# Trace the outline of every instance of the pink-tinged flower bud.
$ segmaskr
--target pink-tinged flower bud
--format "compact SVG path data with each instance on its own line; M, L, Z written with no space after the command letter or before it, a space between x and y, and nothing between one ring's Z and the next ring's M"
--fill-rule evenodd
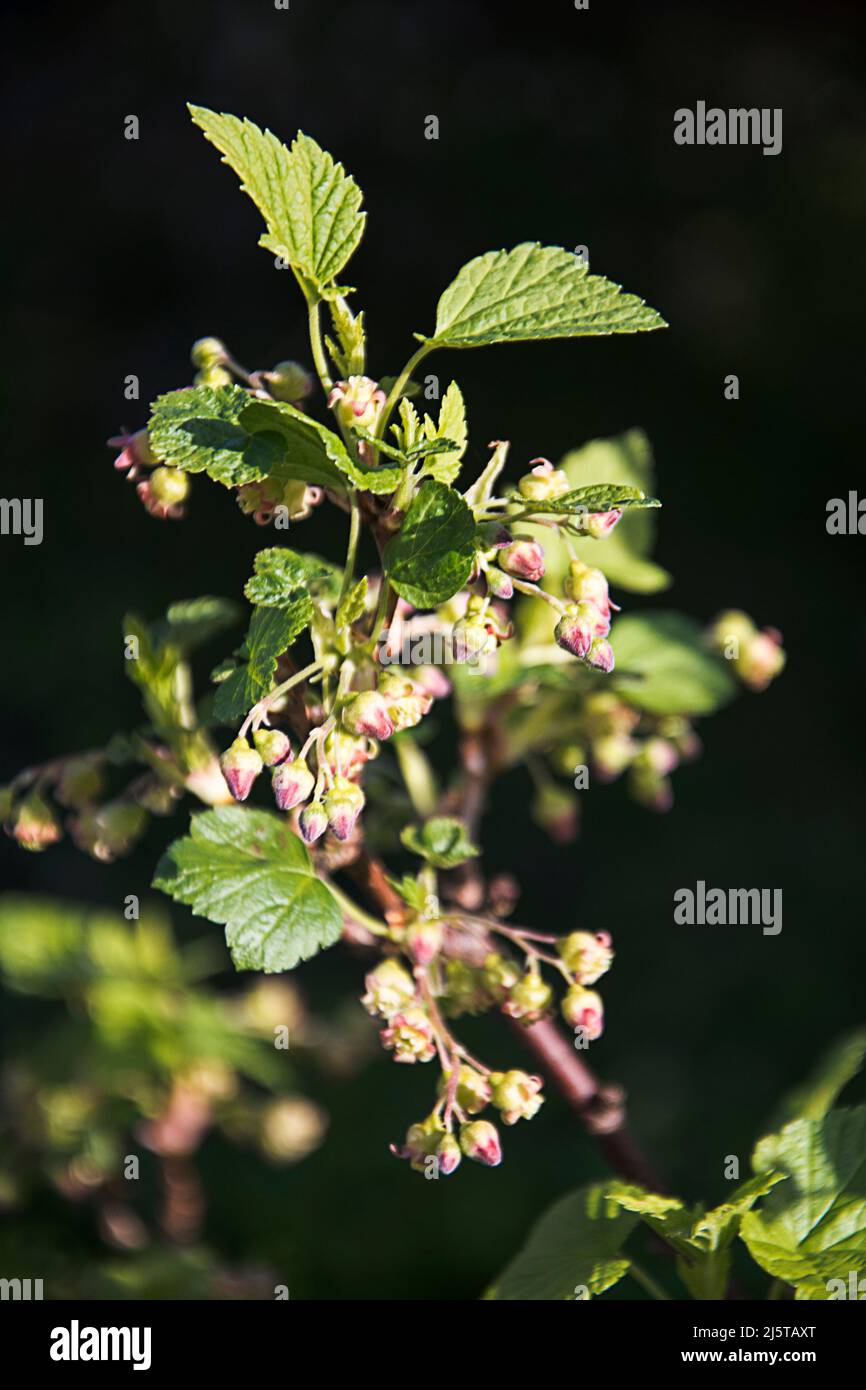
M639 744L626 734L614 733L595 740L592 745L592 757L593 767L600 780L607 782L615 780L631 763L639 750Z
M416 992L415 982L407 970L397 961L391 958L387 958L366 975L365 982L366 992L361 1001L364 1008L372 1015L390 1019L400 1012L414 999Z
M600 569L584 564L577 559L570 563L568 575L564 583L565 594L576 602L587 600L595 604L601 611L609 616L610 605L608 580Z
M580 985L574 985L567 992L562 1002L562 1013L567 1023L573 1028L582 1028L589 1041L597 1040L603 1033L604 1013L602 1000L597 993Z
M345 841L350 837L365 802L365 797L360 787L345 777L338 777L324 798L324 804L328 817L330 828L338 840Z
M281 485L274 479L266 478L261 480L243 484L236 489L237 504L244 515L253 516L257 521L261 518L267 521L271 521L275 509L281 498Z
M490 1103L492 1094L490 1083L484 1075L469 1066L461 1065L459 1069L456 1093L457 1104L466 1112L474 1115L481 1111ZM443 1073L439 1081L438 1091L440 1096L447 1094L451 1073Z
M756 634L741 650L739 656L734 662L735 671L742 681L751 689L758 692L765 690L784 668L786 661L786 655L781 645L781 634L774 629L764 629Z
M632 799L645 808L659 813L666 813L672 808L674 801L672 786L668 778L645 768L634 767L630 770L628 788Z
M293 404L298 404L311 394L314 385L312 375L300 364L291 360L282 360L269 371L260 372L259 376L265 382L270 393L275 399Z
M498 553L497 557L500 568L510 575L531 582L536 582L544 576L545 562L545 554L541 545L536 541L527 537L520 537Z
M104 789L104 777L101 767L90 758L70 758L63 765L55 787L55 797L60 804L71 809L76 809L91 804L98 799Z
M555 639L558 645L579 659L586 659L594 640L599 634L599 625L603 626L605 619L600 609L594 604L585 601L578 604L570 605L557 623L554 632Z
M246 800L256 779L262 770L262 760L258 752L251 748L246 738L235 738L230 748L223 753L220 759L220 766L226 782L235 800L240 801Z
M349 697L342 711L341 718L344 727L353 734L367 736L382 740L389 738L394 733L394 724L389 714L388 705L380 692L375 690L365 690Z
M34 852L39 852L62 839L63 832L59 822L46 800L39 793L34 791L27 795L19 804L11 830L11 834L22 848Z
M584 931L576 931L571 933L557 944L557 949L568 971L575 976L577 983L585 986L595 984L609 969L613 959L613 953L610 934L604 931L594 934Z
M184 507L179 503L161 501L154 486L154 477L164 471L156 468L151 477L136 484L136 492L141 502L148 514L158 519L181 520L185 514ZM171 485L168 485L167 491L171 492ZM171 473L177 470L164 470Z
M489 593L495 597L506 601L513 598L514 588L511 577L495 567L490 567L485 572L485 577Z
M225 344L216 337L204 337L195 341L191 349L190 358L192 365L200 369L221 365L226 359L228 355Z
M495 1126L484 1120L470 1122L461 1126L459 1143L463 1153L470 1159L492 1167L500 1165L502 1157L500 1139Z
M374 429L386 397L385 392L381 390L376 382L365 376L353 376L344 381L339 381L335 384L328 397L328 406L335 411L339 421L347 428L357 425L370 431Z
M682 716L675 715L662 717L657 724L657 731L658 735L672 744L680 760L685 762L693 760L700 754L702 747L700 740L688 720Z
M738 610L727 610L718 615L709 628L707 635L712 646L728 659L736 659L740 652L745 649L757 633L757 629L752 619L745 612Z
M430 1061L437 1054L432 1024L421 1006L411 1005L399 1013L394 1015L386 1028L381 1031L380 1036L383 1046L392 1051L396 1062L411 1064Z
M340 729L335 729L325 739L323 747L325 760L332 776L346 776L353 779L363 766L378 755L378 744L362 736L356 736Z
M580 803L574 793L552 783L547 783L539 789L532 803L532 818L549 836L555 844L571 844L578 836L580 828Z
M531 1119L537 1113L545 1098L540 1094L543 1083L540 1077L518 1070L511 1070L504 1073L491 1073L492 1099L494 1106L502 1112L503 1122L507 1125L514 1125L520 1118Z
M663 737L650 737L641 744L633 763L636 773L645 773L661 777L666 776L676 769L679 763L679 758L676 748Z
M129 478L134 478L142 467L152 467L158 462L152 451L147 430L143 429L133 433L123 433L107 440L108 447L121 449L114 462L114 467L119 471L129 471Z
M148 813L143 807L133 802L118 801L106 805L95 811L86 811L71 821L69 826L72 837L79 849L90 854L100 862L109 862L129 852L148 824Z
M270 767L285 761L291 754L291 743L286 734L281 730L260 728L253 734L253 740L256 750L260 756L263 764Z
M288 811L306 801L315 787L315 779L304 758L288 759L274 768L272 774L272 787L277 807L281 811Z
M434 1151L438 1164L438 1171L443 1176L447 1176L453 1173L461 1163L462 1155L459 1144L452 1134L447 1133L442 1135Z
M530 501L552 500L570 491L571 485L566 474L562 471L554 468L553 464L547 459L532 460L535 465L528 474L521 477L518 483L518 490L521 496Z
M420 965L427 965L438 955L442 947L444 936L444 928L442 922L437 920L419 920L406 927L405 946L414 961Z
M403 1146L390 1145L391 1153L400 1158L408 1159L413 1170L424 1172L428 1168L427 1159L436 1154L442 1139L445 1135L441 1121L433 1114L422 1121L409 1126ZM441 1171L441 1161L439 1165Z
M324 834L328 827L328 815L323 803L319 801L310 802L301 812L299 818L299 826L302 837L306 843L314 843Z
M621 510L613 509L605 512L588 513L576 518L578 529L587 535L595 539L603 539L613 530L620 520L623 514Z
M467 615L460 619L453 625L451 633L451 644L453 660L459 664L477 662L484 655L495 650L497 645L495 638L489 633L483 619L477 615Z
M615 661L614 651L609 641L602 637L595 637L585 658L589 666L606 674L610 673L614 669Z
M534 973L530 970L513 986L503 1007L503 1012L510 1017L529 1023L538 1021L548 1009L552 1000L552 989L538 973Z
M162 465L152 471L149 479L151 495L158 505L168 509L179 506L187 499L190 489L189 477L179 469Z

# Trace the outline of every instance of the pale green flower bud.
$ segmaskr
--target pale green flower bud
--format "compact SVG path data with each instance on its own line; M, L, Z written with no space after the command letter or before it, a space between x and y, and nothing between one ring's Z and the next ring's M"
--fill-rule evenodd
M227 349L222 341L214 337L205 337L199 339L193 344L190 355L192 365L198 368L206 368L221 364L227 356Z
M155 502L161 507L169 508L181 505L189 495L190 487L189 479L185 473L173 467L159 466L153 470L149 478L150 493Z
M593 934L585 931L575 931L557 943L557 949L566 967L580 985L592 985L606 973L613 960L613 953L610 934L604 931Z
M311 374L300 364L291 360L282 360L270 370L259 374L273 396L278 400L294 404L301 402L312 393L314 383Z
M504 1073L491 1073L492 1099L494 1106L502 1112L503 1123L513 1125L521 1118L530 1119L537 1113L543 1103L544 1097L540 1094L543 1083L541 1078L519 1070L511 1070Z
M405 968L397 961L391 958L386 958L375 969L368 973L365 980L366 992L361 1001L364 1008L372 1015L390 1019L407 1006L413 999L416 993L415 981Z
M460 1148L467 1157L488 1166L498 1166L502 1158L500 1139L496 1127L486 1121L473 1121L462 1126L460 1130Z
M562 1002L562 1014L568 1024L573 1028L582 1028L590 1042L598 1039L603 1031L604 1013L602 1000L596 992L577 984L569 989Z
M530 970L512 987L502 1010L509 1016L527 1023L537 1022L550 1006L552 999L552 989L539 974Z
M395 1014L379 1035L385 1048L394 1052L394 1061L402 1063L429 1062L437 1054L432 1024L424 1009L417 1005L410 1005L399 1013Z
M483 1110L491 1101L491 1086L486 1077L475 1069L462 1064L459 1069L456 1093L457 1104L468 1114L476 1114ZM443 1095L447 1092L451 1073L442 1073L439 1084L439 1094Z
M552 500L563 495L571 490L571 485L566 474L562 471L555 468L549 460L539 459L533 461L535 465L528 474L521 477L518 483L518 490L522 498L532 501Z
M14 820L11 833L21 847L29 851L40 852L61 839L63 834L60 824L49 804L39 793L34 791L28 794L19 804Z

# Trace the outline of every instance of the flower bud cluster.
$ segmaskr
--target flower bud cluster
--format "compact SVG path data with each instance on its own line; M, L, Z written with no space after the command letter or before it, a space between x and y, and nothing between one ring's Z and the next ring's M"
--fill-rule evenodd
M593 777L602 783L612 782L626 773L629 794L639 805L663 813L674 805L670 775L683 763L693 760L701 752L701 745L692 725L684 716L653 716L640 712L615 693L597 689L586 696L576 726L577 740L560 745L552 759L556 771L572 776L582 765L591 768ZM573 796L563 790L563 818ZM554 784L549 784L551 795L561 790ZM547 827L553 838L557 838L554 826Z
M187 475L168 461L158 460L153 452L146 428L133 433L123 433L108 440L109 447L120 448L113 465L116 469L126 473L127 480L135 483L137 495L149 514L159 519L180 520L185 514L185 506L190 490L190 483Z
M351 734L364 736L382 741L391 737L394 733L417 725L432 707L433 697L420 685L395 668L390 668L378 675L376 687L349 694L341 712L342 727Z
M150 823L148 801L155 800L155 791L165 786L152 777L134 782L120 798L100 803L105 790L105 778L99 755L83 755L66 759L42 769L38 777L20 789L16 784L0 789L0 816L6 832L24 849L39 852L60 841L65 833L57 805L71 811L65 826L77 847L100 861L109 862L129 852Z
M771 627L760 630L746 613L731 609L719 615L709 629L708 636L711 646L732 663L735 674L749 688L757 692L765 690L784 668L787 657L782 646L782 636L777 629Z
M555 629L555 639L558 645L594 669L608 673L614 668L614 653L607 638L611 627L611 605L607 581L602 571L573 559L564 586L566 596L569 601Z

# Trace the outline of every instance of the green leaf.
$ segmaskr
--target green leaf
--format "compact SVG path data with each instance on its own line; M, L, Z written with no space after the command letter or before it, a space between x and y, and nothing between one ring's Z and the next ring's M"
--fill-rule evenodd
M185 652L193 650L238 621L241 615L240 605L222 597L204 596L196 599L178 601L170 606L163 621L152 626L152 634L156 641L173 644Z
M789 1178L774 1189L758 1210L750 1212L743 1218L741 1234L755 1261L773 1276L797 1287L797 1298L830 1299L834 1293L827 1281L839 1279L846 1287L852 1270L858 1281L866 1273L866 1106L837 1109L818 1119L797 1119L778 1132L759 1141L752 1159L756 1173L779 1170Z
M335 622L337 629L349 626L363 616L366 610L367 592L367 579L365 575L351 587L345 597L340 603L335 614Z
M407 454L407 460L411 463L441 453L453 454L460 448L456 442L446 437L433 435L429 438L412 445Z
M582 1289L590 1297L597 1296L620 1280L630 1268L630 1260L620 1254L621 1248L638 1221L637 1215L625 1210L606 1195L604 1182L580 1188L556 1202L533 1227L526 1244L501 1274L486 1297L500 1301L564 1301L582 1297Z
M651 559L655 541L656 519L651 510L630 508L603 542L603 549L591 538L575 538L574 545L580 559L593 565L600 564L612 585L631 592L646 593L658 592L670 586L671 576ZM600 484L628 484L652 496L655 481L652 449L642 430L631 430L618 437L594 440L566 456L559 465L575 488ZM546 569L555 582L563 577L568 567L568 556L561 541L549 548L545 539L548 556Z
M286 607L296 600L300 592L314 588L317 582L329 577L329 566L314 556L302 555L287 547L269 547L258 552L254 561L254 574L247 582L244 589L245 596L252 603L263 607L276 608Z
M737 684L724 661L706 650L699 625L682 615L670 611L620 617L614 623L610 637L617 661L613 680L620 694L636 707L656 715L682 714L697 715L712 713L732 699L737 692Z
M343 931L342 913L329 888L316 876L306 848L284 820L271 813L235 806L210 810L192 818L189 835L172 843L157 868L153 886L192 908L192 913L224 926L234 965L239 970L262 970L268 973L288 970L338 941Z
M355 317L344 299L339 296L330 305L331 316L336 338L336 342L328 336L325 337L325 344L342 380L354 375L363 375L365 371L366 344L363 311Z
M690 1209L678 1198L663 1197L631 1184L611 1183L607 1189L609 1197L627 1210L639 1214L646 1224L676 1252L678 1273L694 1298L702 1300L725 1298L730 1271L730 1248L745 1213L784 1176L774 1171L751 1179L735 1190L729 1201L705 1213L701 1208Z
M640 489L624 484L610 484L598 483L573 490L557 498L522 504L528 512L539 514L545 513L584 514L605 512L613 510L654 509L661 507L661 502L653 497L649 497Z
M202 386L170 392L159 397L152 405L148 429L150 444L157 457L186 472L205 474L228 488L263 479L284 460L284 443L274 435L252 434L241 421L252 399L247 391L235 385L213 388Z
M391 583L398 594L416 607L433 607L446 601L464 585L473 567L475 551L475 524L472 512L459 494L441 482L431 480L425 482L412 500L399 533L391 539L384 552L384 562Z
M230 723L242 717L272 689L278 659L310 622L313 614L312 604L308 594L299 592L285 607L257 607L254 611L244 645L245 662L219 683L214 700L214 716L219 722Z
M457 447L457 459L448 459L446 467L450 469L464 457L468 442L468 430L464 398L460 389L456 382L452 381L446 390L441 402L436 433L438 437L452 439ZM452 482L454 478L433 474L440 477L441 481Z
M464 823L456 818L446 817L432 817L419 826L406 826L401 833L401 842L414 853L422 857L437 868L450 869L478 855L479 851L468 838Z
M866 1058L866 1028L860 1028L845 1035L825 1054L805 1082L783 1099L776 1111L770 1126L774 1131L796 1118L819 1120L829 1111L844 1088L860 1071Z
M600 276L591 275L583 261L563 249L526 242L512 249L486 253L465 265L439 299L434 336L428 340L433 346L470 347L495 343L642 331L666 326L661 316L634 295L622 293L620 287Z
M405 458L407 450L414 446L417 441L423 437L423 425L416 409L412 402L406 395L400 399L398 410L400 418L400 424L392 423L391 428L401 452Z
M380 494L393 492L403 476L403 467L378 466L374 467L354 460L337 434L286 402L250 400L243 418L244 427L252 432L255 438L280 436L283 444L282 458L271 470L273 475L286 482L295 479L341 491L346 489L346 479L360 489Z
M362 194L352 178L313 140L299 131L290 150L269 131L262 131L251 121L189 105L192 118L240 178L243 188L262 214L267 227L258 244L287 260L302 280L321 293L328 291L354 252L363 234L366 216L361 210Z
M417 914L423 912L427 906L429 894L424 885L411 875L405 873L400 880L388 877L387 882Z
M177 646L154 640L151 631L141 618L134 614L126 614L123 620L124 644L134 637L137 644L137 656L128 657L123 664L127 675L142 692L145 711L156 732L171 741L179 731L194 729L195 715L192 703L190 672Z

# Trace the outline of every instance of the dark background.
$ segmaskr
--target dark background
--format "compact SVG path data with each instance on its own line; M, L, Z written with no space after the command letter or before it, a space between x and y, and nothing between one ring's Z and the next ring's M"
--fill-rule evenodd
M248 116L288 139L299 125L342 160L364 190L371 220L349 277L368 316L374 374L397 371L411 349L411 330L430 331L438 295L465 259L524 239L589 248L592 267L643 296L671 322L667 333L441 355L429 370L457 375L467 397L475 465L489 438L510 437L516 465L640 424L654 441L663 500L657 557L677 579L670 596L625 599L627 611L669 603L703 619L732 604L783 630L789 669L764 697L747 696L704 726L704 759L676 776L677 807L665 818L639 811L616 786L591 793L581 842L555 852L521 813L530 788L516 780L486 825L485 848L524 881L521 917L540 928L609 927L619 954L605 988L609 1032L592 1050L595 1067L628 1086L635 1130L674 1191L722 1200L724 1155L746 1155L779 1093L806 1072L828 1042L863 1018L863 537L827 537L826 500L862 486L866 169L863 20L857 4L716 5L532 3L509 19L500 5L377 3L184 3L14 7L7 25L2 261L9 312L3 390L3 495L45 498L45 542L38 548L3 538L4 612L0 685L0 782L28 761L93 744L139 718L122 666L121 616L130 606L156 618L175 597L239 592L261 537L221 490L198 485L184 526L154 523L112 469L106 435L146 421L146 400L190 380L189 343L214 332L252 367L307 353L300 295L258 247L259 217L185 114L185 99ZM555 1100L533 1124L510 1132L504 1167L428 1184L389 1157L386 1146L424 1107L430 1083L421 1069L395 1069L383 1057L350 1086L318 1085L333 1122L324 1149L293 1171L265 1171L213 1141L203 1155L211 1206L206 1237L231 1258L274 1264L299 1298L474 1298L552 1197L601 1170L593 1149ZM6 885L112 904L146 887L158 851L180 822L158 824L134 857L105 871L66 845L37 858L0 845ZM678 929L671 920L672 891L695 882L783 888L785 918L778 938L754 928ZM754 148L682 148L673 143L673 111L704 99L708 105L783 107L783 152L773 159ZM357 992L361 964L333 952L303 969L303 983L324 1010ZM519 1061L517 1044L494 1023L475 1029L487 1054ZM303 540L339 558L344 539L318 514ZM123 401L123 378L140 375L142 403ZM723 399L726 374L739 374L740 401ZM124 140L125 115L140 117L141 139ZM439 142L424 140L426 115L440 117ZM51 1210L58 1243L67 1239L63 1211ZM175 912L186 937L208 929Z

